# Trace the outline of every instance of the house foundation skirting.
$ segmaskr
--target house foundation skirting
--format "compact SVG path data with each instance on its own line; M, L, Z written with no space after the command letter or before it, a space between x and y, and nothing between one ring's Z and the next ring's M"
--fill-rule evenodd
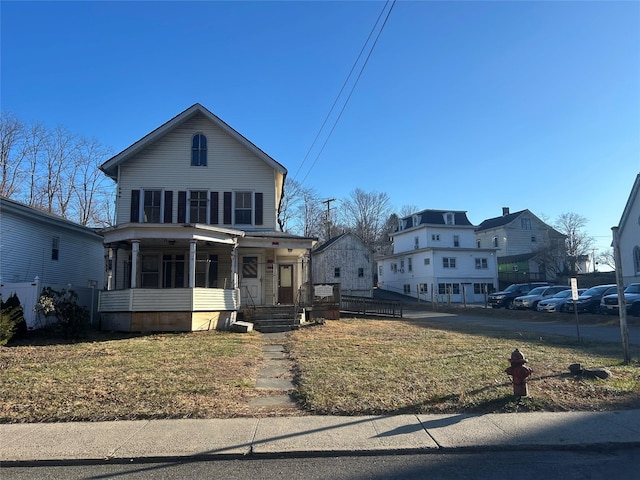
M172 311L170 312L104 312L101 316L101 330L107 331L130 332L185 332L192 331L225 330L229 328L236 315L236 311L188 312Z

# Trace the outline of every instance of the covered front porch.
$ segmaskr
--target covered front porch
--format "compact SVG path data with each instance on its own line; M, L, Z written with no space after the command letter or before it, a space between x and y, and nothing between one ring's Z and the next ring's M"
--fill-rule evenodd
M303 300L298 295L301 285L308 281L308 259L314 240L292 236L278 232L247 232L204 225L158 225L133 224L104 231L107 285L107 290L100 293L101 329L121 331L186 331L230 328L241 308L294 303Z

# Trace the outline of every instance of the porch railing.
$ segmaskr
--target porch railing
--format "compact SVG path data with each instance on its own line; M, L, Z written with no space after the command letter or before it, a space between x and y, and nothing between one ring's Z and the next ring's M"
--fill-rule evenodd
M402 318L403 314L403 310L402 303L398 301L381 300L362 297L341 295L340 310L346 312L367 315L373 314L378 315L383 315Z

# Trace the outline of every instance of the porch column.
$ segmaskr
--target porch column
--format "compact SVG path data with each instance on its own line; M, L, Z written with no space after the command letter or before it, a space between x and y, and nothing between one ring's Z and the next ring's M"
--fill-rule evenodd
M140 246L140 240L132 240L132 252L131 275L131 288L137 288L137 279L138 265L138 261Z
M113 278L114 250L111 246L106 249L106 260L105 265L107 273L107 283L106 288L108 291L113 290Z
M196 268L196 240L190 240L189 251L189 288L195 288Z
M231 269L232 285L231 285L233 289L239 289L238 274L238 270L237 239L234 239L234 242L231 253Z

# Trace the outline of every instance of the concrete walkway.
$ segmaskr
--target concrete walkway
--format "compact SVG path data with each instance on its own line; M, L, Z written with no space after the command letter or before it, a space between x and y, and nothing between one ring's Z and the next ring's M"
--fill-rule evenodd
M0 466L44 464L95 463L141 461L166 461L225 458L246 458L250 456L288 456L349 455L380 453L452 452L457 451L615 448L640 447L640 410L606 412L530 413L472 415L414 415L346 417L316 416L192 420L166 420L0 425Z

